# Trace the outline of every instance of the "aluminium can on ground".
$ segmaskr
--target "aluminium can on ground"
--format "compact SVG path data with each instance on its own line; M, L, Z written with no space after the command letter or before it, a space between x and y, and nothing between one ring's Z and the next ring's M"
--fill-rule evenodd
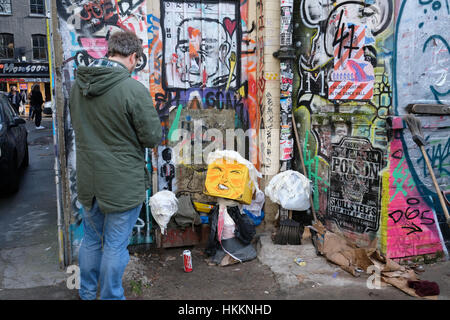
M192 258L190 250L184 250L183 253L184 267L184 271L187 272L192 272L193 268L192 267Z

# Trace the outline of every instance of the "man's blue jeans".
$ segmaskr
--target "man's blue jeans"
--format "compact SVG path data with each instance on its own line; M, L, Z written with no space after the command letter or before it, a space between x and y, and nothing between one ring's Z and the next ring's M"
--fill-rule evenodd
M86 300L96 300L98 283L100 280L100 299L125 300L124 291L122 285L122 277L129 260L129 253L127 249L130 235L139 215L142 205L125 212L102 214L95 199L91 211L86 211L83 217L84 236L79 250L80 280L81 280L79 294L81 299Z

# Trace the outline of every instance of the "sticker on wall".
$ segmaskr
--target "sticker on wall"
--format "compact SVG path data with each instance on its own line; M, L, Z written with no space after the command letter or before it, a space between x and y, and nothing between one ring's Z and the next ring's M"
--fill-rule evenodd
M334 58L334 67L328 83L329 90L328 95L328 99L339 100L370 100L373 95L373 87L375 79L374 74L374 70L372 64L364 59L364 46L373 39L366 36L366 26L360 24L346 23L341 24L342 14L339 21L339 26L333 40Z
M328 205L328 218L334 220L340 228L359 233L365 233L369 231L377 231L379 227L380 209L380 198L381 180L380 171L383 167L383 154L381 150L377 148L373 148L371 144L366 138L344 137L339 144L332 144L332 151L330 171L330 183Z

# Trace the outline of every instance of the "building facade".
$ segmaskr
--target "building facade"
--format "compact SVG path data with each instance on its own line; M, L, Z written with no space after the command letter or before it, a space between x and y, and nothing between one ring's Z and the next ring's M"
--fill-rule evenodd
M40 88L45 101L51 101L51 91L48 53L47 28L47 13L44 0L0 0L0 91L10 91L10 87L14 85L22 91L29 92L36 83Z

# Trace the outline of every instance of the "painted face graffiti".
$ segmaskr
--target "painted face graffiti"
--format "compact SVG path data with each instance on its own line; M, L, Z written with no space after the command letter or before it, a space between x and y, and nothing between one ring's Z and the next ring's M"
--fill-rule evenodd
M163 83L167 89L210 88L235 88L239 86L239 80L238 71L240 67L239 57L241 53L238 41L241 35L238 21L239 13L235 4L231 3L207 3L194 2L187 4L168 0L164 5L164 9L162 13L162 39L164 44L163 51Z
M226 84L230 70L230 44L227 40L227 36L223 26L216 21L205 19L186 19L179 26L177 34L177 43L175 51L173 55L173 62L176 66L177 74L183 83L187 83L192 87L216 87Z

